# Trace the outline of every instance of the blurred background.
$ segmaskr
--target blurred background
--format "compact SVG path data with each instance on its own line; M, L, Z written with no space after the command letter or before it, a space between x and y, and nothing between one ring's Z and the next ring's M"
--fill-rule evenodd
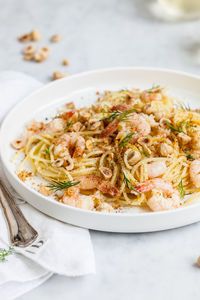
M57 70L71 74L101 68L124 66L146 66L168 68L187 71L200 74L200 19L198 19L199 0L86 0L22 0L18 1L12 0L0 0L0 58L0 70L15 70L27 73L45 82L51 80L53 71ZM36 46L49 46L52 52L47 59L40 64L33 61L24 61L22 52L27 43L20 43L17 38L34 29L38 29L41 35L41 39ZM55 34L60 34L62 38L59 43L50 43L50 37ZM62 59L68 59L71 63L66 67L62 65ZM184 7L185 3L191 3L195 8L195 16L190 6Z
M168 68L200 74L200 21L199 16L200 7L199 0L83 0L22 0L18 1L12 0L0 0L0 70L12 70L21 71L33 76L44 82L50 82L53 71L66 72L70 75L79 72L102 68L122 66L144 66ZM34 29L38 29L41 35L41 39L36 46L49 46L52 52L47 59L41 63L23 60L22 50L30 43L19 43L18 37ZM56 43L50 43L50 37L55 34L61 34L61 40ZM62 65L63 59L68 59L70 63L68 67Z

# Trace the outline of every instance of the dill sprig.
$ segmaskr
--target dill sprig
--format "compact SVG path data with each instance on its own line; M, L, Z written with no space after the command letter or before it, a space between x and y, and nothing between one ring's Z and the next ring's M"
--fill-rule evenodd
M185 194L185 192L183 187L182 178L178 186L179 192L182 199L184 198Z
M183 149L184 153L185 152L187 159L192 160L192 161L196 159L188 152L188 149Z
M180 103L179 104L180 108L184 111L191 111L191 109L189 105L190 104Z
M148 159L150 157L146 150L144 148L141 152L141 154L144 154Z
M110 113L112 114L108 117L102 119L99 121L113 120L117 117L119 116L119 121L127 121L127 116L135 111L133 108L132 110L128 110L124 112L120 112L119 110L116 110L112 112L107 112Z
M150 94L160 91L158 90L162 90L161 89L160 85L155 85L153 84L151 88L145 91Z
M52 180L52 183L51 184L47 186L50 190L54 190L55 192L61 190L67 189L80 183L80 181L74 182L70 181L66 182L67 181L60 181Z
M174 132L182 133L186 133L177 125L174 126L167 121L166 122L167 126Z
M128 189L132 190L139 194L141 193L135 189L135 188L130 181L126 176L124 172L123 173L123 181Z
M8 256L12 254L13 254L14 250L13 246L9 246L9 248L7 249L0 248L0 262L5 262L7 257Z
M126 135L122 140L119 145L120 148L125 146L135 133L130 133Z
M113 120L114 119L121 114L121 112L117 110L116 110L112 112L106 112L112 114L108 117L106 117L100 120L100 121Z
M49 149L45 149L44 152L46 154L50 156L50 152Z
M127 89L121 89L120 92L126 92L130 90Z
M68 130L71 125L72 125L72 122L67 122L66 127L65 125L64 131Z
M119 121L123 122L127 121L127 119L128 115L129 115L135 111L135 109L131 109L133 110L128 110L122 113L121 114L119 120Z

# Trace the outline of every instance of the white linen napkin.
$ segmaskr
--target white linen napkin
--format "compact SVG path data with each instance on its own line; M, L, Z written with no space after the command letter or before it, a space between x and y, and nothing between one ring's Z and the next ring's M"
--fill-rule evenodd
M49 278L54 273L69 276L77 276L91 273L95 273L95 266L93 250L88 230L80 228L58 221L43 214L26 203L21 203L20 208L29 222L47 242L41 252L34 254L28 252L21 248L15 247L15 253L7 257L7 262L0 262L0 299L8 300L13 299L27 292L41 284ZM26 75L17 72L5 71L0 74L0 103L1 107L0 114L0 122L5 113L17 102L29 93L41 86L41 83ZM0 208L0 248L8 248L9 244L9 234L2 210ZM0 165L0 176L4 181L5 178Z

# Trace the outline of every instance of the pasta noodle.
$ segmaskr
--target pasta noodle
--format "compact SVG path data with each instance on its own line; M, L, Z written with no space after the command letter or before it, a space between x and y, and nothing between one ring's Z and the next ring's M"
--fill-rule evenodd
M153 210L162 210L179 207L184 204L184 195L198 193L200 185L192 177L191 164L200 158L200 114L184 106L181 102L175 103L173 98L169 94L167 90L158 86L142 92L138 89L122 90L115 92L107 91L99 97L97 103L88 108L76 109L72 103L67 104L65 108L48 123L32 121L25 134L20 152L24 152L25 156L19 167L18 174L27 160L31 163L34 175L39 175L50 183L81 182L76 186L64 189L64 195L59 201L76 206L82 195L84 200L88 197L93 201L92 209L98 209L103 211L121 207L148 206ZM173 189L171 193L157 186L158 182L169 183ZM75 204L69 203L70 195L69 190L74 189L72 194ZM176 207L173 195L178 195L180 201ZM87 179L83 185L82 179ZM169 204L163 204L166 199ZM17 149L16 142L12 142ZM73 194L75 189L78 194ZM89 186L87 180L91 180ZM102 206L105 202L108 206ZM153 205L149 204L154 201Z

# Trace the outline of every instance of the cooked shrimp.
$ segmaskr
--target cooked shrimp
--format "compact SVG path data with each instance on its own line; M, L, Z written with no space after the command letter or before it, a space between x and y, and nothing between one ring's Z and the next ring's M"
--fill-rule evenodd
M135 113L127 117L129 122L127 126L131 127L140 135L144 136L149 134L151 130L151 127L148 121L142 116L136 113ZM120 116L117 116L112 122L108 124L102 132L100 136L102 138L108 137L109 136L114 133L117 129L118 125L120 121Z
M145 102L159 101L162 100L162 95L161 93L154 91L156 92L151 92L151 93L148 91L144 91L141 96L141 99Z
M83 155L83 153L85 149L85 139L81 136L76 133L68 133L64 134L58 139L56 144L54 148L54 154L57 156L63 157L69 155L69 150L73 150L74 148L73 157L75 158Z
M200 160L195 159L197 160L192 161L190 165L189 174L190 174L190 178L192 182L195 186L195 187L199 188L200 186Z
M85 175L80 178L79 188L83 190L97 189L101 191L103 193L108 194L112 196L117 196L119 193L118 189L112 185L109 181L104 180L98 176L94 175Z
M151 130L151 127L148 121L141 115L135 113L129 117L130 124L131 128L132 126L136 132L140 135L145 136L149 134ZM128 124L129 126L129 123Z
M46 132L52 134L50 133L55 133L61 131L65 128L66 124L65 120L64 120L60 118L56 118L51 122L46 124L45 126L45 130Z
M152 211L163 211L178 208L180 205L180 197L178 191L174 191L174 193L168 197L164 197L162 192L154 190L153 192L153 196L152 197L148 199L147 203L149 207Z
M147 165L148 176L149 178L153 178L157 177L161 175L165 172L167 167L166 168L166 163L163 161L156 161L154 162L153 162Z
M152 191L152 194L147 201L147 205L149 206L151 210L156 211L160 211L178 208L180 205L180 201L181 201L179 193L176 189L174 189L171 183L164 180L165 179L159 178L155 178L151 180L149 180L140 184L136 187L137 191L143 193ZM162 195L165 194L165 196Z
M75 207L85 209L92 210L94 207L94 202L92 198L92 197L87 196L78 194L80 193L78 188L74 188L74 189L69 192L70 191L66 191L63 196L62 198L62 202L65 204Z
M109 136L114 133L117 129L119 123L119 119L118 117L115 119L104 128L100 135L100 138L104 138Z
M116 111L117 110L123 112L128 111L126 110L131 110L132 107L131 106L124 103L125 104L118 104L112 107L111 110L112 111Z

